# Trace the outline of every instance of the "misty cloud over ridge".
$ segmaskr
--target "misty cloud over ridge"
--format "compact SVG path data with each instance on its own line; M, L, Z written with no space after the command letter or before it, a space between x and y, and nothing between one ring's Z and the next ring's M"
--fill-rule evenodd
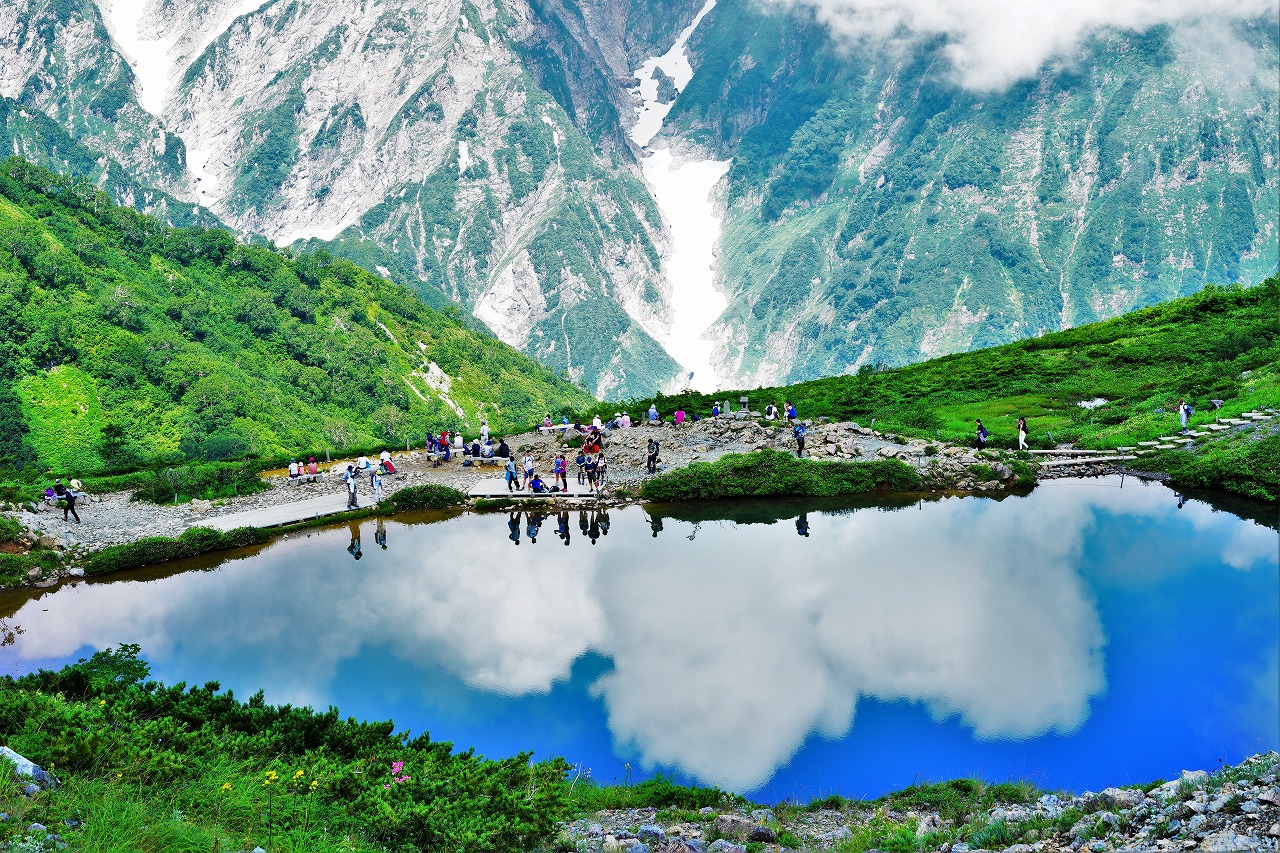
M1028 0L761 0L766 6L811 8L836 36L852 40L886 43L945 35L947 43L943 50L959 85L978 92L1001 91L1016 81L1036 76L1048 62L1068 56L1089 36L1107 28L1144 31L1161 24L1220 26L1223 21L1255 18L1275 13L1273 0L1060 0L1054 4Z

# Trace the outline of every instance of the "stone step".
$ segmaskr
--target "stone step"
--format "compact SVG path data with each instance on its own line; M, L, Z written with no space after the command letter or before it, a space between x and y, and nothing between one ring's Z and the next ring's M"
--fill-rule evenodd
M1084 449L1054 449L1052 450L1029 450L1028 453L1035 455L1099 455L1113 452L1106 450Z
M1209 435L1209 433L1194 430L1187 432L1187 435L1196 438L1200 438Z
M1161 442L1155 441L1138 441L1139 446L1148 448L1157 446Z
M1191 438L1179 438L1174 440L1174 443L1182 445L1190 444L1194 443L1195 439Z
M1206 424L1204 428L1212 431L1217 432L1228 430L1231 428L1225 425L1219 424Z
M1245 425L1251 422L1249 421L1237 418L1225 418L1220 420L1223 423L1234 425Z
M1110 455L1106 456L1099 456L1080 459L1062 459L1046 460L1039 463L1042 468L1050 468L1072 466L1088 465L1105 462L1131 460L1136 457L1130 455Z
M1158 441L1165 443L1172 442L1177 440L1177 436L1161 436Z
M1175 444L1161 444L1157 445L1156 449L1164 450L1171 449L1175 449Z

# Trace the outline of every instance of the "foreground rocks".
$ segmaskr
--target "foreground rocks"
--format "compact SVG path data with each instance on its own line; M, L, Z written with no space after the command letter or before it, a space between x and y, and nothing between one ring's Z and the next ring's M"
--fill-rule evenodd
M938 812L899 808L896 794L872 803L845 802L842 808L810 809L780 805L770 809L746 807L685 811L646 809L604 811L564 824L555 848L593 853L729 853L837 850L900 849L904 838L914 838L916 850L944 853L1068 853L1102 853L1137 850L1270 853L1280 849L1280 754L1271 751L1209 775L1206 771L1184 771L1179 778L1149 789L1113 788L1074 795L1035 792L1025 801L976 807L959 823Z

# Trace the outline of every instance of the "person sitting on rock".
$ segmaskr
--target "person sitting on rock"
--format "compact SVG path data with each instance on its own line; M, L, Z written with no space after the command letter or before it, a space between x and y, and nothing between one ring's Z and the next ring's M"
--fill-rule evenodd
M535 473L527 486L532 493L544 493L547 491L546 487L539 474Z
M288 465L288 476L292 479L297 478L300 474L300 470L299 465L296 460L291 460Z
M311 456L307 464L306 471L307 475L314 475L318 474L318 464L314 456Z

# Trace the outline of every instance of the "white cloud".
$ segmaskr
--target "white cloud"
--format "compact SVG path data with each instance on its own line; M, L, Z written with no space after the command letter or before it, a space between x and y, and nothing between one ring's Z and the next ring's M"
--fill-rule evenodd
M1036 76L1048 61L1069 56L1085 37L1106 28L1144 31L1158 24L1191 24L1228 19L1247 19L1275 13L1273 0L1058 0L1050 3L1033 0L761 0L769 5L809 7L839 37L884 42L941 35L947 38L945 53L961 86L978 91L1000 91L1015 81Z

